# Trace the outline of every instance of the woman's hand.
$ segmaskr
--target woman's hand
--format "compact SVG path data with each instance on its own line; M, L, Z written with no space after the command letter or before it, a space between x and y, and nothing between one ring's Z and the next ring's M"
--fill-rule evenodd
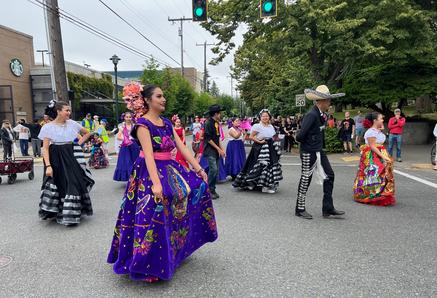
M388 156L384 155L383 156L384 161L388 163L392 163L392 158Z
M45 172L46 174L46 176L51 177L53 177L53 170L51 166L50 166L48 167L47 167Z
M202 168L198 173L197 171L197 175L202 178L202 179L206 184L208 181L208 177L206 173Z
M152 191L155 197L159 199L162 199L163 197L163 189L161 184L160 183L158 184L153 184L152 187Z

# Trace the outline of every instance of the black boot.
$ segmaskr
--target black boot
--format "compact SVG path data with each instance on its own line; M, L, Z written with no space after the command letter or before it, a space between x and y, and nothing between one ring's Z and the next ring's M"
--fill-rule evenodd
M301 217L305 219L313 219L313 216L304 210L302 211L296 210L295 214L297 217Z
M345 214L345 212L343 211L336 210L335 208L330 211L323 211L323 217L328 218L330 216L340 216Z

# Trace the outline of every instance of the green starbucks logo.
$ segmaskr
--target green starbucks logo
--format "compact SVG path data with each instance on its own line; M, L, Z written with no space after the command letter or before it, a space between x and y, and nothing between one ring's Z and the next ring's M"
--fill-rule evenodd
M11 72L16 76L19 77L23 74L23 66L21 62L18 58L15 58L11 60L10 65Z

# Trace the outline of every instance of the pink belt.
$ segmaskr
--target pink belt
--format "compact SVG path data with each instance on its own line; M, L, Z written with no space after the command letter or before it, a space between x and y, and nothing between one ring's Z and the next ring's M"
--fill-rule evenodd
M155 160L172 160L172 157L171 152L154 152L153 155ZM139 157L144 158L145 158L144 153L141 149Z

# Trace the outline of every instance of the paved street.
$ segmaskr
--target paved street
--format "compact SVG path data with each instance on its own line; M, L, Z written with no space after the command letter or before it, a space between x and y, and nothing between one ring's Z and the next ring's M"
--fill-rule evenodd
M345 162L342 156L332 156L332 163L336 172L335 195L336 207L347 212L345 219L323 219L321 215L321 187L315 184L310 189L307 208L316 217L310 222L293 216L293 211L299 175L299 159L295 156L286 156L282 159L285 180L281 183L279 194L273 195L233 191L229 183L219 185L218 190L222 198L215 202L219 233L219 240L200 249L181 266L172 281L152 285L131 281L128 277L115 275L106 260L115 221L124 187L122 183L111 182L115 157L110 168L93 172L96 182L92 195L95 214L76 227L64 227L52 222L39 221L37 214L42 170L41 164L37 164L35 181L29 181L26 176L20 175L15 185L0 184L0 256L12 256L12 262L0 269L0 297L268 297L432 297L437 295L437 189L397 174L397 206L384 208L361 205L352 201L351 192L357 161ZM432 183L437 181L437 173L422 169L411 170L411 165L404 163L397 168Z

